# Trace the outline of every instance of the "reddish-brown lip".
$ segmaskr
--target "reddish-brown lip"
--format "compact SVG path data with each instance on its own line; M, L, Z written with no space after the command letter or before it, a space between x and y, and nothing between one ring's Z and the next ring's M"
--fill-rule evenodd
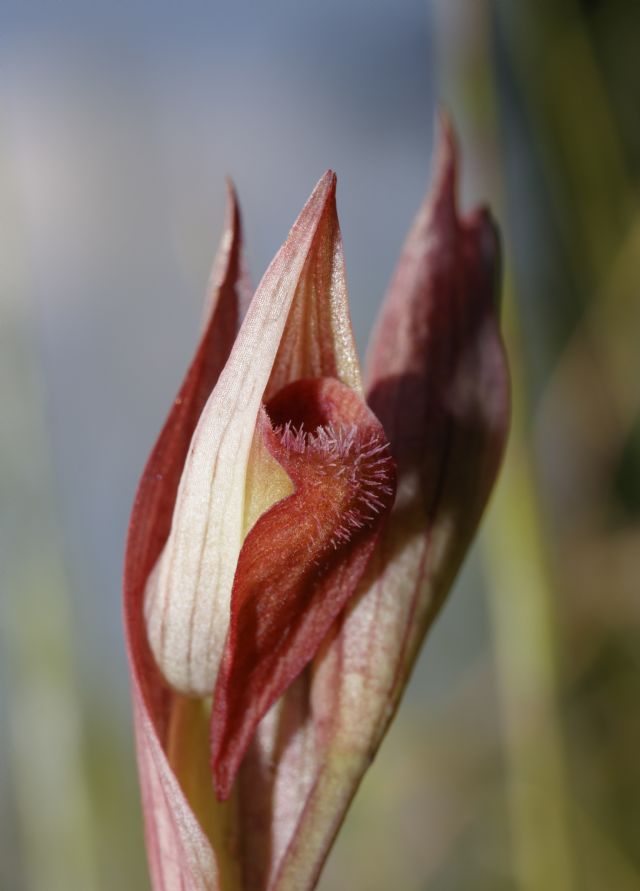
M335 379L326 378L294 382L279 393L267 404L267 412L278 428L274 431L264 416L261 425L269 450L293 480L295 491L262 516L248 535L239 558L231 604L231 625L215 693L212 714L212 765L217 795L222 799L228 797L233 780L257 724L271 706L314 655L339 612L353 596L375 546L382 524L392 505L395 492L395 470L382 427L359 395Z

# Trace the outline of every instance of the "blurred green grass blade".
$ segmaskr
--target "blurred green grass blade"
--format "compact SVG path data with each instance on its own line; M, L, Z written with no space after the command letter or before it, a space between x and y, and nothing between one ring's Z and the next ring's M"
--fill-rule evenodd
M538 511L531 458L526 437L527 404L513 288L506 285L503 310L512 377L513 421L504 466L489 509L481 539L486 559L489 608L503 727L515 886L526 891L572 891L577 888L570 816L571 809L565 749L559 712L555 592L546 567L543 540L543 522ZM490 3L474 4L473 25L463 32L455 49L449 41L443 65L445 95L453 97L452 108L465 106L464 118L473 122L472 132L465 134L465 153L480 160L475 171L484 195L492 195L492 205L504 192L500 154L494 141L499 119L491 59ZM508 230L503 200L497 214L503 228Z
M17 827L17 849L6 852L2 870L7 889L31 891L92 891L98 887L94 856L93 821L85 772L82 717L73 664L73 625L57 525L43 405L42 377L33 343L33 321L30 316L25 256L26 246L21 240L18 203L11 189L12 178L8 159L0 151L0 238L3 260L0 270L0 403L3 408L3 422L0 428L0 540L3 546L0 567L0 658L3 686L3 734L10 771L10 796L0 803L2 818Z
M575 888L564 747L557 700L556 643L554 593L545 570L531 471L518 427L512 430L508 453L483 536L487 560L489 600L504 730L514 850L518 887L564 891Z

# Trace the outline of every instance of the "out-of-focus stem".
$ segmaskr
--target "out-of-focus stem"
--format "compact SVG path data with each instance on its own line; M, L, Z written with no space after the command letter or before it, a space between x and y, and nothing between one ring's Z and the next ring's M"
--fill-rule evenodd
M504 729L515 862L519 886L525 889L565 891L574 887L569 818L569 804L562 733L558 715L554 591L547 574L532 472L517 410L507 455L483 538L488 570L489 603ZM516 372L513 377L515 402L522 398Z
M504 42L510 65L533 124L530 128L547 186L546 194L554 209L554 222L562 238L561 246L585 309L546 386L542 404L562 403L582 452L595 438L597 451L615 453L621 449L637 417L640 398L636 382L640 373L640 352L637 348L637 332L640 315L636 284L640 247L640 214L637 197L603 75L578 0L542 0L538 3L509 4L508 0L499 0L496 5L508 37ZM592 394L589 417L593 423L584 424L575 405L575 392L599 389L600 403Z
M482 539L486 556L490 614L504 732L511 833L517 887L530 891L569 891L576 887L570 825L570 798L558 704L555 592L547 570L532 466L526 442L526 394L518 358L521 354L517 340L518 325L512 287L505 287L504 299L505 332L509 349L514 409L509 443L501 476L489 512ZM496 99L490 60L490 6L486 3L473 5L474 24L463 29L450 29L441 71L445 95L463 100L475 97L474 134L480 163L477 172L482 178L483 194L490 194L493 202L502 193L497 148L490 135L497 131ZM464 5L440 3L438 7L445 17ZM505 214L501 207L498 216L504 226ZM459 35L457 46L450 38Z
M564 422L574 438L571 451L578 466L589 439L612 456L621 448L637 415L639 356L635 335L638 314L634 273L640 248L637 202L606 87L588 32L583 12L576 0L543 0L539 3L510 4L505 0L496 4L506 28L504 45L530 120L559 231L565 236L562 246L586 311L558 361L544 395L544 406L556 403L556 418ZM537 503L534 471L526 441L524 380L516 364L513 380L516 407L511 446L486 539L492 583L491 600L512 778L526 771L527 748L534 750L557 792L566 784L566 770L561 759L563 744L559 721L535 720L535 708L528 715L526 678L536 670L519 649L519 631L529 624L528 641L538 637L538 652L547 654L547 667L539 664L538 690L548 690L549 705L556 709L554 641L555 631L554 586L546 565L541 516ZM544 812L552 817L552 824L538 828L540 840L550 845L547 855L549 868L561 854L552 830L562 817L566 826L567 852L571 852L569 829L575 831L581 851L588 850L589 875L594 887L632 888L639 881L634 867L606 833L594 826L566 791L560 798L555 793ZM535 787L511 789L514 812L530 818L535 829ZM539 887L556 889L577 878L567 869L549 882L538 872ZM521 832L521 860L536 871L532 852ZM579 417L580 395L592 404L586 425ZM522 355L513 334L517 326L511 325L512 359ZM534 570L523 580L523 565ZM579 489L579 470L573 482Z

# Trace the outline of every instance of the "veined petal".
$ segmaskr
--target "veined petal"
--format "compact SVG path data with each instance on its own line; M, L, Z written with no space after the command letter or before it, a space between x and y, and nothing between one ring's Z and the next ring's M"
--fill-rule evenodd
M330 173L321 180L260 285L232 351L228 332L236 330L240 273L232 260L234 235L223 252L221 285L206 330L219 332L222 354L197 356L142 479L132 518L125 572L125 606L147 836L155 888L303 891L312 887L349 802L391 718L419 644L447 590L482 511L504 444L508 400L504 359L492 305L497 259L494 227L483 211L461 219L455 207L455 160L451 136L445 126L434 196L419 213L383 311L371 356L368 393L384 425L399 466L400 495L388 526L382 526L393 496L382 428L361 400L358 364L348 317L342 248L335 210L335 180ZM205 701L176 693L214 694L212 717L213 766L218 794L225 798L247 746L232 806L209 795ZM229 313L218 313L227 293Z
M176 689L190 695L207 696L213 691L230 619L230 604L234 575L246 529L247 475L255 427L262 401L298 374L335 375L351 385L360 383L348 316L340 234L335 209L335 176L328 172L319 182L286 241L262 279L223 372L200 417L181 478L169 540L150 577L147 589L147 616L150 645L166 679Z
M147 853L154 891L172 891L177 888L183 888L187 891L222 891L223 885L218 867L218 857L208 837L193 811L191 801L186 797L173 768L164 751L156 729L140 697L134 695L134 720L138 766L144 816Z
M399 489L394 518L388 530L384 572L377 582L378 590L393 583L408 606L404 659L406 671L447 591L474 534L494 482L505 445L509 416L509 389L507 365L497 319L500 256L498 234L489 212L482 208L460 217L456 204L456 153L452 129L442 114L434 189L419 213L410 232L375 331L370 348L367 381L368 401L386 429L398 467Z
M335 178L332 191L310 256L290 310L264 398L265 402L286 384L298 380L321 377L335 377L358 392L362 391L360 366L351 326L343 247L335 201Z
M134 504L128 534L124 573L124 617L131 676L140 781L142 790L147 848L154 888L163 891L179 887L194 891L216 891L219 875L216 856L176 777L167 752L170 727L176 707L176 696L169 689L157 668L149 647L143 609L146 580L168 536L178 484L193 432L204 405L229 355L238 330L245 284L243 268L240 219L234 191L230 188L224 231L213 273L204 329L198 348L141 478Z
M219 798L226 799L240 763L259 720L315 654L336 617L355 592L372 553L395 493L395 474L383 428L356 391L332 378L298 381L279 391L266 408L277 429L273 430L265 413L258 424L266 445L293 481L296 491L266 512L251 530L240 553L231 602L231 624L214 698L211 726L213 771Z
M304 737L314 754L303 757L305 798L278 860L269 864L269 891L312 888L342 817L391 720L420 645L449 588L478 523L500 464L508 425L508 374L495 311L499 261L496 229L484 209L460 218L456 206L456 158L449 122L442 119L434 185L412 227L373 336L367 379L368 402L383 424L398 470L398 492L395 504L359 590L314 661ZM281 794L275 805L289 811L285 792L278 787L278 775L287 776L289 752L281 753L273 786ZM290 758L297 764L301 755L292 747Z

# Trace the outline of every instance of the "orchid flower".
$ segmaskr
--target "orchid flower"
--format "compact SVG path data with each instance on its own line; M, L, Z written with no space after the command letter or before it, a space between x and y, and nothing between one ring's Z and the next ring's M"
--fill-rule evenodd
M499 262L496 229L484 208L461 218L456 208L456 153L450 125L442 118L433 186L413 224L373 336L364 385L351 329L343 254L335 203L336 178L330 171L320 180L249 303L238 205L232 188L202 334L196 353L141 479L132 514L125 565L124 604L147 849L154 891L303 891L313 888L345 812L390 723L423 639L447 593L475 531L498 470L508 426L508 381L495 307Z

